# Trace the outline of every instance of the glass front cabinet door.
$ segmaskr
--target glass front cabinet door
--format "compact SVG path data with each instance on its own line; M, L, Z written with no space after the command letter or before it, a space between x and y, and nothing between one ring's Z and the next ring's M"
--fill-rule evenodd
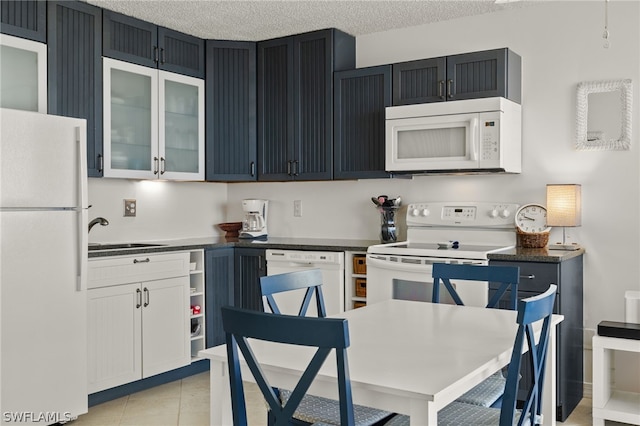
M187 180L204 180L204 80L197 79L115 60L103 57L104 77L104 149L105 161L104 176L125 178Z
M0 107L46 113L47 109L47 46L42 43L2 34L0 40Z

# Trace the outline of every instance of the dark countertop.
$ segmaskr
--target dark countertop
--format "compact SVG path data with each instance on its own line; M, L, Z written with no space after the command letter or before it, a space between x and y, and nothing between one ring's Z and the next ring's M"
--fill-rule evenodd
M550 250L546 248L529 248L517 247L512 249L506 250L500 252L488 254L488 260L510 261L533 262L559 263L581 255L585 253L584 247L574 251L554 250Z
M171 240L145 241L151 244L163 244L159 246L137 248L102 250L89 250L88 258L93 258L148 253L158 253L172 251L231 247L277 249L319 251L366 251L369 245L380 244L380 240L336 239L290 238L269 237L265 240L240 239L236 238L228 239L221 237L209 237L205 238L191 238Z

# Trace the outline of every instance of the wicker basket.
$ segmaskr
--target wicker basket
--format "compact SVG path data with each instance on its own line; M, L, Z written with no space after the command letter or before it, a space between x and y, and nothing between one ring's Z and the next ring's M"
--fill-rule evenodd
M357 255L353 257L353 273L362 275L366 274L366 257L363 255Z
M547 246L549 239L549 232L535 233L525 233L516 227L517 233L518 246L525 248L542 248Z
M366 297L366 279L364 278L357 278L355 281L355 293L356 297Z

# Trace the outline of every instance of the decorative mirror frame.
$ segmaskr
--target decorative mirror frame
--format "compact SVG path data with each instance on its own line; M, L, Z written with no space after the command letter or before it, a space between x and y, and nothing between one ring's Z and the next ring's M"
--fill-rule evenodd
M631 143L632 117L632 100L633 92L631 79L625 79L621 80L610 80L585 82L579 83L577 88L576 141L576 149L581 150L629 150ZM600 135L595 132L588 132L588 95L591 93L610 92L620 90L621 111L622 115L620 139L603 140Z

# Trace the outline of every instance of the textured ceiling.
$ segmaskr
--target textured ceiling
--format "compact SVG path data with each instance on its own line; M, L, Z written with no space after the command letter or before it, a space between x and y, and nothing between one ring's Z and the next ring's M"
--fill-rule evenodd
M529 2L513 0L408 0L375 1L371 0L270 1L266 0L244 1L196 0L86 0L95 5L206 39L257 41L324 28L337 28L355 36L370 33L493 12L508 8L521 7Z

